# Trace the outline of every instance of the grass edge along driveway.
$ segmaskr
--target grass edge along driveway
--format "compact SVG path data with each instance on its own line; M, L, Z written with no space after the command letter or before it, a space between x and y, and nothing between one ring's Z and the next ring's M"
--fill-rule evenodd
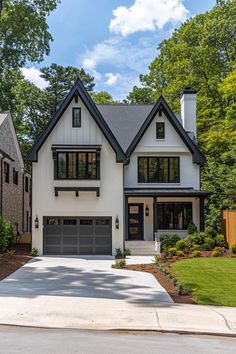
M218 305L227 306L236 306L236 258L195 258L193 259L188 259L177 261L171 264L171 270L177 279L184 285L188 287L192 290L192 295L198 304Z

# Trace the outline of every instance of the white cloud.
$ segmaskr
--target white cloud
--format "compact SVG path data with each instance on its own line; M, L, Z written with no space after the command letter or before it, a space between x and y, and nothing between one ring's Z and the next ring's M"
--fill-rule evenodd
M41 72L36 68L34 67L30 67L32 68L21 68L21 71L25 78L34 84L41 89L43 89L47 86L47 82L42 78L40 76Z
M185 20L189 12L184 6L181 0L135 0L133 5L129 7L121 6L117 7L113 12L114 19L111 20L110 25L110 31L115 33L120 34L125 37L130 34L134 33L138 31L153 31L157 28L162 29L166 23L170 22L173 23Z
M105 83L109 86L113 86L121 76L120 75L119 73L115 74L111 73L106 73L105 76L107 79L107 81Z

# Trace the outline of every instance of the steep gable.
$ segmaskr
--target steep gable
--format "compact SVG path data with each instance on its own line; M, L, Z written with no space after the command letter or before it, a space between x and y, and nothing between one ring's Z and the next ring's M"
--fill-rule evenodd
M73 87L57 111L52 118L48 123L30 151L28 155L28 159L33 162L37 162L37 158L38 152L41 147L58 122L69 105L75 97L79 96L85 106L112 147L116 154L117 162L123 162L126 158L124 153L120 145L101 114L85 89L83 85L79 79L78 79Z

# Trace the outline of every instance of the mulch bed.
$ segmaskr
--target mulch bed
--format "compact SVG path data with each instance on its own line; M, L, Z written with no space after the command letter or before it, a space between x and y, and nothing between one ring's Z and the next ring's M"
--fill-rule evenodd
M191 295L179 295L178 293L178 289L174 286L170 280L167 275L160 271L160 270L156 264L140 264L136 265L128 265L124 268L129 270L147 272L153 275L161 285L168 293L171 297L175 303L195 304L196 303L192 297Z
M34 257L30 256L31 249L31 245L22 244L18 244L11 247L10 250L14 250L15 252L13 256L8 258L0 259L0 280L4 279L5 278L14 272L21 267L31 259Z

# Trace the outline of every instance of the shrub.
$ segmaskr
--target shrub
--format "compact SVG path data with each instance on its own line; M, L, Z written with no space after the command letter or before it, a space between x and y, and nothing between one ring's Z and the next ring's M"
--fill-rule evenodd
M197 232L192 235L188 236L188 238L191 244L203 245L207 236L206 235L204 232Z
M174 235L164 234L166 235L161 235L160 239L161 243L161 252L175 246L176 244L180 239L179 235L173 234Z
M235 244L231 246L231 249L232 253L236 254L236 244Z
M181 250L177 250L176 255L180 257L181 257L185 256L184 252Z
M161 261L161 256L159 254L155 254L154 257L154 261L156 265L159 265Z
M191 235L197 232L197 228L195 224L191 221L188 226L188 235Z
M215 245L215 243L214 239L210 238L212 237L207 237L206 236L205 241L203 245L203 247L205 250L209 250L208 251L213 249Z
M119 257L123 256L123 254L121 248L117 248L116 251L116 256Z
M126 265L126 260L124 259L120 260L116 260L116 262L114 266L116 268L124 268Z
M182 285L181 283L179 286L179 295L190 295L191 293L192 292L190 287Z
M14 235L12 227L9 221L2 217L0 217L0 250L6 250L10 244L12 240Z
M176 248L179 250L184 251L189 249L189 243L185 240L183 239L176 242Z
M5 258L12 258L15 253L15 251L13 250L8 250L4 255Z
M200 257L201 255L201 251L199 250L193 250L191 254L192 257Z
M194 251L201 251L203 247L202 246L202 245L193 244L191 248L193 252Z
M225 236L220 234L216 236L215 239L215 245L221 247L225 247L226 245Z
M176 247L172 247L168 249L169 254L172 256L177 256L179 251Z
M32 248L30 255L34 257L36 257L38 254L38 249L36 248Z
M125 248L127 249L124 249L124 255L127 256L131 256L131 250L129 248Z
M221 256L224 252L224 248L222 247L215 247L211 254L212 257L216 257Z

